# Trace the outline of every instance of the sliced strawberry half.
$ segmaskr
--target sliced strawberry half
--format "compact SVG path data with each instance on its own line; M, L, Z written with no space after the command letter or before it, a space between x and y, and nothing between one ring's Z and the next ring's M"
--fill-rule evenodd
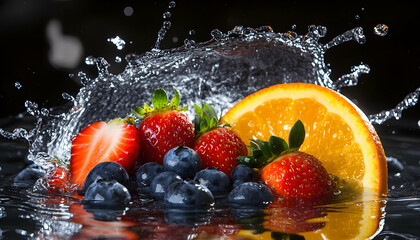
M79 184L82 186L87 175L92 168L100 162L113 161L120 164L130 173L139 155L140 143L139 133L133 122L132 118L121 119L117 118L108 122L96 122L91 124L85 128L77 135L72 139L71 156L70 164L71 182L74 184Z

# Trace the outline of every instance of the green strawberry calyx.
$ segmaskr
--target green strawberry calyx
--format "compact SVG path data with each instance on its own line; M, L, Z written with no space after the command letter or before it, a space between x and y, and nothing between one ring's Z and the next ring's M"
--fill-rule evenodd
M206 104L202 104L202 105L201 109L197 104L194 104L195 113L194 124L195 133L196 135L200 135L210 131L216 128L231 126L228 124L219 124L219 117L218 117L216 112L210 105Z
M160 88L154 91L152 98L152 104L153 108L148 106L145 102L143 108L137 106L132 109L131 112L134 116L140 119L144 119L149 116L154 114L167 112L172 110L181 111L185 111L188 109L188 105L182 108L179 108L180 102L180 95L178 91L174 88L174 96L170 102L167 94L165 90Z
M252 156L239 156L237 159L238 164L244 164L250 167L256 168L260 168L268 164L278 158L279 156L298 151L300 147L303 143L305 138L305 131L303 123L299 120L297 120L291 129L289 136L289 144L283 139L279 137L275 136L271 136L268 141L264 141L259 139L254 139L250 141L250 146L247 146Z

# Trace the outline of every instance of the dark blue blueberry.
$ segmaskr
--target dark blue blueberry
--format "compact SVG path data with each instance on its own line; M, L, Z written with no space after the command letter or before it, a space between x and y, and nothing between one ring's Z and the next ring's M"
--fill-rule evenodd
M160 200L163 200L166 192L170 184L171 184L177 181L182 181L182 178L177 174L173 172L162 172L157 175L153 180L150 185L150 194L154 197Z
M160 173L164 172L165 170L162 165L157 164L159 163L153 162L149 162L144 164L140 167L136 173L135 178L135 180L137 184L137 186L146 192L150 192L150 185L154 178Z
M184 179L190 179L194 178L195 174L201 169L201 159L197 153L192 149L188 147L183 146L179 146L172 149L167 152L163 159L163 165L166 171L172 172L176 173Z
M164 198L165 202L168 207L180 208L203 207L209 207L214 205L214 197L209 189L199 184L194 181L190 180L191 181L179 181L171 184L168 188Z
M125 207L124 205L128 204L131 200L131 195L126 187L115 180L97 180L89 186L85 194L83 202L89 208L116 208Z
M232 187L234 188L243 183L247 182L251 182L255 181L255 173L254 169L243 164L239 164L232 170L231 177Z
M80 195L84 195L87 190L91 184L98 180L102 179L107 180L115 180L123 185L128 188L129 186L129 175L122 165L118 163L110 161L106 161L108 162L102 162L93 167L88 174L84 182L83 188L79 192Z
M227 194L230 190L231 186L229 177L223 172L222 172L217 168L213 167L209 167L198 172L195 177L194 180L198 182L200 184L208 188L212 193L215 196Z
M239 205L260 207L265 206L273 201L273 194L269 188L269 187L263 184L255 182L247 182L241 184L232 190L229 194L227 200L231 203Z
M36 182L39 179L45 175L45 171L39 168L36 164L32 164L24 169L20 172L14 177L14 184L18 186L25 187L32 187Z

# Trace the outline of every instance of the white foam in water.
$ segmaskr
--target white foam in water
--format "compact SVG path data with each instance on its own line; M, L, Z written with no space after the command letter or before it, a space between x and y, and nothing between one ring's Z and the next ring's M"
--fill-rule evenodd
M39 109L37 103L26 101L27 112L37 118L36 127L29 131L19 128L10 133L0 128L0 135L12 139L24 138L29 141L30 146L28 159L45 166L45 161L53 157L61 159L64 163L68 163L70 156L71 138L90 123L97 121L106 121L118 117L124 117L136 105L150 104L151 95L154 89L161 87L172 93L172 87L177 88L182 96L182 104L191 106L188 114L191 118L192 103L207 103L213 105L216 110L222 113L246 96L258 90L278 83L301 82L310 82L339 91L343 87L356 85L361 74L369 73L369 65L363 64L353 67L350 73L344 75L335 80L330 79L330 71L324 61L325 52L335 46L348 41L354 41L363 44L366 40L361 27L350 29L326 44L322 44L317 41L326 35L327 27L310 25L306 35L299 35L292 31L285 33L276 33L268 26L253 28L238 26L226 33L216 29L211 32L212 40L200 44L186 38L185 45L175 49L163 50L159 48L161 41L172 24L166 19L158 33L154 49L141 55L130 54L125 57L127 64L126 68L122 73L115 75L108 72L109 63L103 58L86 57L86 64L97 64L98 76L95 80L87 78L85 73L79 71L78 75L83 85L76 97L63 92L63 98L69 100L68 111L52 115L48 109ZM380 124L391 118L399 118L403 110L416 104L419 97L420 88L408 96L393 109L369 116L372 123ZM107 40L113 43L121 50L126 42L118 36ZM171 2L168 8L172 8L176 5Z

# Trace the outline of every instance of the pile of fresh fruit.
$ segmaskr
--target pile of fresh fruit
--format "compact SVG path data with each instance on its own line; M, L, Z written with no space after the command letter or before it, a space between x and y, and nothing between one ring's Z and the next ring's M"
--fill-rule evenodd
M230 124L220 124L215 110L210 105L194 106L196 114L194 120L190 121L182 111L188 108L179 108L180 98L178 91L174 88L174 98L169 102L167 93L162 89L157 89L152 96L152 108L145 104L143 108L135 107L131 115L124 119L115 119L108 122L96 122L89 125L72 139L71 156L69 171L59 165L45 176L48 189L52 191L66 191L76 188L78 194L84 196L84 203L99 206L122 206L132 201L132 195L145 194L154 199L164 201L167 206L180 208L191 207L208 207L214 205L215 199L222 198L231 204L251 206L265 206L276 200L307 200L306 203L325 203L333 197L333 181L319 160L312 156L298 150L305 137L305 130L302 122L298 120L290 131L289 144L281 138L272 136L268 142L256 139L248 147L230 128ZM135 126L135 119L141 120L139 127Z
M264 219L267 229L283 232L308 232L303 235L309 239L341 239L341 235L354 234L367 238L375 232L380 224L383 206L378 200L387 195L387 172L386 159L379 137L363 112L352 102L340 94L327 88L307 83L277 84L259 91L241 100L220 119L212 107L206 104L201 107L195 105L195 118L191 120L181 112L188 108L180 108L180 96L176 88L171 102L163 89L155 90L152 99L152 106L135 107L126 118L92 123L72 139L70 166L64 166L55 160L55 168L45 174L34 166L30 166L15 177L15 184L40 178L38 182L48 191L76 193L83 197L83 203L95 208L124 207L141 196L158 201L171 208L207 208L215 205L215 199L232 207L265 207L270 204L276 207L264 209L270 214ZM350 216L331 212L327 215L322 214L328 224L322 224L322 231L311 231L305 223L300 231L289 231L284 227L297 224L288 218L297 206L310 212L318 209L310 207L352 197L363 199L362 210ZM337 232L338 226L345 221L348 225L348 232Z

